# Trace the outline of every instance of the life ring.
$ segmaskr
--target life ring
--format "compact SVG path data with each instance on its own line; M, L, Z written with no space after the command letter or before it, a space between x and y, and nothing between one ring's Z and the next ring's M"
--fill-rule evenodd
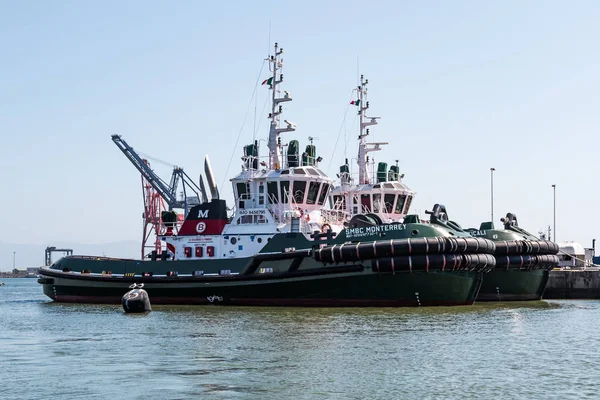
M326 223L321 226L321 231L323 232L327 232L327 231L332 229L330 225L327 223Z

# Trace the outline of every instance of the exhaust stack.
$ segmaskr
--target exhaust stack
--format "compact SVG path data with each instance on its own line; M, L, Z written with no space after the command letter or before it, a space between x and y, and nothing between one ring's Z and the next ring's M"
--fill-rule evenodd
M219 199L219 195L217 186L216 186L214 177L210 163L208 155L205 158L205 172L207 180L208 185L211 193L211 197L213 200L218 199Z
M208 201L207 193L206 190L202 174L199 174L199 188L200 186L199 200L203 203L207 203Z

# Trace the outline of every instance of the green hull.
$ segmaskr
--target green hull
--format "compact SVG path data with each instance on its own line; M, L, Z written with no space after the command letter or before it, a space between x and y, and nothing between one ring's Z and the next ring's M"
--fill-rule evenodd
M306 270L290 273L248 277L244 276L217 276L157 278L146 279L138 277L94 277L47 270L39 280L46 295L56 301L67 302L120 304L122 297L129 289L131 283L145 283L144 289L148 292L152 304L204 304L306 306L413 306L468 305L473 304L481 283L481 273L470 271L422 271L391 274L378 274L358 264L310 271Z
M119 304L130 285L142 283L153 304L209 304L309 306L413 306L472 305L480 288L482 271L494 266L491 254L452 254L451 251L459 251L459 242L464 252L470 246L479 248L483 243L456 239L423 241L416 236L418 232L437 238L441 232L447 234L439 228L414 223L409 231L403 224L378 227L367 234L358 228L350 232L373 244L362 248L367 259L326 261L317 261L315 250L328 244L348 242L343 233L331 241L310 242L300 233L278 234L270 240L261 253L245 258L200 259L148 261L76 256L64 257L50 267L40 269L39 274L44 293L53 300L60 302L98 303ZM408 240L397 245L405 251L405 256L392 257L391 239L408 235L415 237L415 241ZM373 261L367 253L387 249L389 255ZM450 253L427 255L429 242L433 251ZM360 253L348 244L352 255ZM420 248L421 253L412 256L413 245L416 252ZM376 246L374 240L382 240ZM448 250L442 244L448 243ZM340 253L343 246L337 248Z
M533 270L505 269L495 269L483 275L483 282L478 296L476 301L515 301L538 300L542 298L548 281L549 271L541 269Z

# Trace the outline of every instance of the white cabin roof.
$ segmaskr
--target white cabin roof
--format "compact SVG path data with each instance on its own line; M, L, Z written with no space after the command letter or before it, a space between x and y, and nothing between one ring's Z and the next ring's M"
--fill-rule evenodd
M558 243L560 251L572 255L584 255L585 251L584 247L580 244L576 242L560 242Z

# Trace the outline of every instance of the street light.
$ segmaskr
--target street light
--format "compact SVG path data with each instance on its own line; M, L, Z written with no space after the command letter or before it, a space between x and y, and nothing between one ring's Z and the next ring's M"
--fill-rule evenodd
M553 191L553 222L554 238L554 242L557 242L556 237L556 185L554 184L552 185Z
M496 169L492 167L491 169L490 167L491 179L491 220L493 224L494 218L494 198L493 191L494 187L493 182L493 174L495 170Z

